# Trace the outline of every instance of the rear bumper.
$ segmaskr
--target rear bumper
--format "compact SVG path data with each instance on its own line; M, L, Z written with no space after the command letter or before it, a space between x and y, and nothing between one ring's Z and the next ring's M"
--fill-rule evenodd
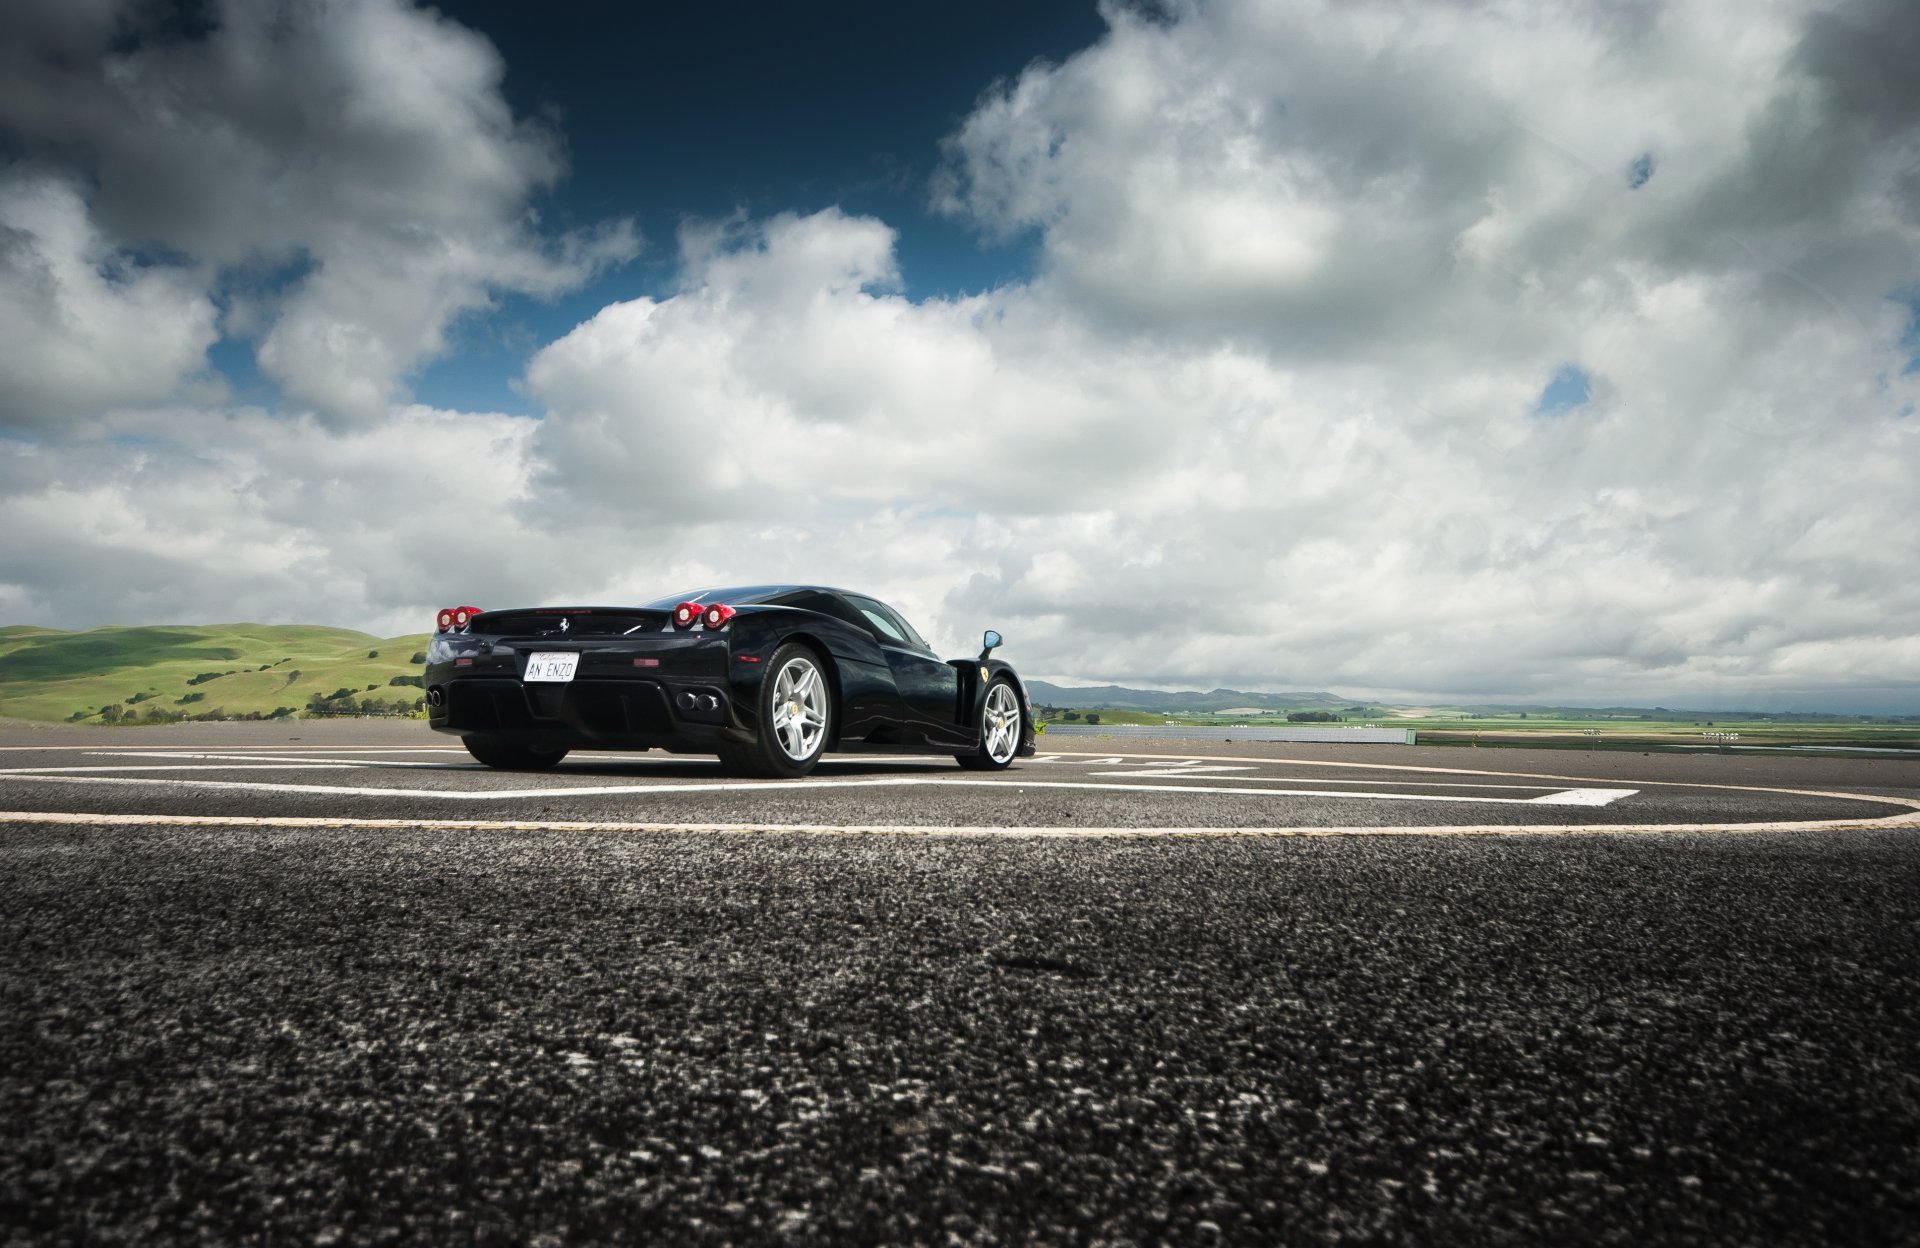
M622 749L657 748L711 751L718 742L746 740L746 733L732 726L730 693L720 682L708 680L607 679L585 678L566 683L525 682L511 677L465 676L429 686L428 723L434 730L456 735L483 735L504 740L568 748L600 747Z

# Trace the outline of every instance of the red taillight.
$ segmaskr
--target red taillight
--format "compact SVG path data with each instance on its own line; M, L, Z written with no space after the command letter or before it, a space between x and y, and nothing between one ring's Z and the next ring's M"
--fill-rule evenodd
M705 627L710 630L716 630L724 626L735 614L734 609L729 606L721 604L711 604L705 608L702 618Z
M457 631L466 629L474 617L481 613L481 609L473 606L460 606L453 608L442 609L437 615L437 628L439 632Z
M691 627L694 622L700 618L701 608L698 603L684 602L676 607L673 614L674 624L677 629L685 629Z

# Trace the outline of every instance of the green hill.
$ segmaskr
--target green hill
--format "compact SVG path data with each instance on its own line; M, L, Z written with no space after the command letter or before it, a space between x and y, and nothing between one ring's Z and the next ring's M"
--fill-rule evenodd
M331 697L332 709L357 709L370 700L384 709L411 708L422 693L412 683L394 684L395 678L417 678L422 669L412 658L426 649L428 633L383 639L351 630L313 626L236 624L204 626L103 627L76 633L20 625L0 628L0 716L24 719L109 722L116 717L146 720L256 716L297 713Z

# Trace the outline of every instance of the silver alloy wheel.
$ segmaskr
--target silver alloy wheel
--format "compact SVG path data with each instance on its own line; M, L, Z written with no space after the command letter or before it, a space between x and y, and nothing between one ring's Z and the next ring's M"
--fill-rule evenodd
M803 762L813 757L820 749L827 722L829 702L825 684L818 669L808 658L797 656L788 661L775 676L771 720L776 740L787 757L797 762Z
M1013 756L1018 746L1021 718L1019 707L1011 685L1003 681L994 684L988 692L983 712L982 727L985 751L995 764L1006 764Z

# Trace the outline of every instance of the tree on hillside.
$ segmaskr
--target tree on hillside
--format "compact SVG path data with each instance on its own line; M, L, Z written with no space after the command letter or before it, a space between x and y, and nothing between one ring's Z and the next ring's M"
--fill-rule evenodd
M379 651L377 649L368 651L367 658L370 659L375 659L379 657Z
M122 706L118 704L111 704L101 708L100 716L105 723L114 724L120 721L124 713Z
M1100 723L1100 715L1097 713L1089 713L1086 717L1086 722L1090 725L1096 725Z

